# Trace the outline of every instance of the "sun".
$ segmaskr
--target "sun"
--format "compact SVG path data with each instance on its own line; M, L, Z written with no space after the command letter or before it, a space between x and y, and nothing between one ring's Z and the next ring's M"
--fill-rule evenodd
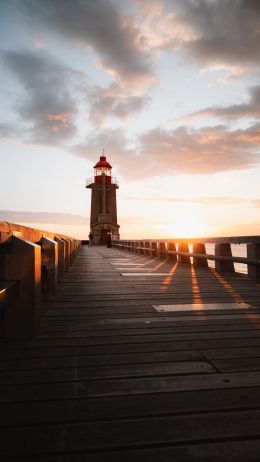
M187 218L182 218L173 223L163 224L161 231L164 237L169 237L184 238L203 237L208 236L211 230L210 226L204 223L195 217L185 217Z
M183 220L178 223L175 223L172 228L172 232L173 236L186 238L191 237L201 237L209 234L210 228L209 226L205 224L200 222L193 218L191 219L187 218L186 220Z

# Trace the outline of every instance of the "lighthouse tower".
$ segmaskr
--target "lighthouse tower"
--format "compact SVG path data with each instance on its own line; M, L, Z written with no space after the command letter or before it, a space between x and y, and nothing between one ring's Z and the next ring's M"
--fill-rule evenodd
M103 154L94 167L94 178L87 180L86 188L92 189L91 199L90 235L91 233L93 237L93 245L106 245L108 239L108 235L111 234L112 239L119 239L119 226L117 223L116 191L119 187L117 180L111 176L112 167Z

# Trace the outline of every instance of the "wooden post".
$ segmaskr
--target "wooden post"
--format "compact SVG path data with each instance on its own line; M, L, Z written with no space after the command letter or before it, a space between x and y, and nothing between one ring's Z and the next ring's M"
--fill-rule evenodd
M0 245L0 260L1 266L0 277L7 281L18 281L18 297L13 300L4 310L4 338L28 338L33 336L38 325L38 307L41 297L41 247L31 242L13 236L10 243Z
M151 255L151 251L150 248L151 250L151 245L150 241L145 241L144 245L147 250L144 251L145 255Z
M58 243L58 279L61 280L62 280L65 269L65 242L57 237L56 236L54 240Z
M228 243L216 243L215 246L215 255L217 256L221 256L232 257L231 245ZM215 262L215 268L217 272L234 272L234 263L231 261L222 261L220 260Z
M208 262L206 258L194 257L193 258L193 265L196 267L208 267ZM193 253L204 254L206 254L206 250L205 245L204 243L194 243L193 246Z
M247 244L247 258L256 260L260 260L260 244L253 243L251 244ZM260 266L258 265L253 265L249 264L247 265L248 269L248 277L256 281L260 281Z
M169 254L168 257L169 261L173 264L175 264L177 261L177 255L173 255ZM176 246L174 242L169 242L168 245L168 250L171 251L176 251Z
M66 240L68 241L69 257L69 266L71 265L72 261L72 250L71 241L70 239Z
M140 253L141 255L145 254L145 251L142 249L140 249L139 251L139 255ZM144 247L144 242L142 241L140 241L140 247Z
M167 253L166 246L165 242L159 242L159 254L160 258L167 258Z
M58 279L58 243L51 239L44 237L41 240L41 251L42 257L41 261L42 271L42 295L44 300L55 299L55 292L56 286Z
M70 251L69 241L67 239L63 238L61 239L64 241L65 245L65 271L69 271L70 259L69 251Z
M73 262L75 254L75 248L74 239L70 239L71 251L71 263Z
M139 253L138 246L139 248L139 243L140 242L136 241L134 243L134 251L135 253Z
M156 257L158 255L158 251L157 242L155 242L155 241L151 243L151 248L155 251L152 251L152 255Z
M75 257L75 243L74 239L72 239L70 240L71 250L71 263L72 263Z
M188 242L181 242L179 243L178 244L178 251L183 252L189 252ZM190 264L190 258L191 257L187 256L178 255L178 262L181 264Z

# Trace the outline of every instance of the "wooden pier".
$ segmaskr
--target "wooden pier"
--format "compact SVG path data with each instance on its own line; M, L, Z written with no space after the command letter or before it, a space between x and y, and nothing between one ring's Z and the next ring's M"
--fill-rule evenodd
M65 272L56 289L55 299L41 303L39 327L34 338L2 341L0 351L1 385L0 390L1 460L63 462L118 462L259 461L260 439L260 285L246 276L232 272L221 273L207 267L181 262L173 262L147 251L143 255L118 248L92 247L82 246L69 271ZM125 243L124 248L130 250L133 244ZM187 259L186 249L180 250Z

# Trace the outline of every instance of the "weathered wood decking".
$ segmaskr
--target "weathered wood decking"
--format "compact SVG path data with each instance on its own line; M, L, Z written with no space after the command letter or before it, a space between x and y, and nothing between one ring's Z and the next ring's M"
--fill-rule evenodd
M195 269L191 266L174 266L158 258L140 256L114 249L82 247L78 257L58 288L56 301L42 305L40 332L35 340L2 343L0 352L1 384L0 390L1 460L26 460L56 462L65 461L117 462L140 461L259 461L260 447L260 293L258 286L244 276L233 274L220 275L209 269ZM238 303L242 302L255 306L255 310L233 310L169 312L158 313L152 306L162 304L214 303Z

